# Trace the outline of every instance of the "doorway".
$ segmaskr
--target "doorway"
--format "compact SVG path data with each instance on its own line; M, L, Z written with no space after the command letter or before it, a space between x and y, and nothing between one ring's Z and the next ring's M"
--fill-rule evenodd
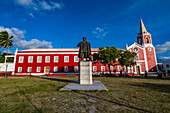
M136 66L136 70L137 74L140 74L140 66Z
M51 73L50 72L50 67L45 67L44 73L47 74Z

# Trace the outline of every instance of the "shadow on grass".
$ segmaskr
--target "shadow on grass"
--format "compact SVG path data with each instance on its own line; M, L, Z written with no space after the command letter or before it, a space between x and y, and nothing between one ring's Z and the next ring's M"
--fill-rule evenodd
M149 88L150 89L160 91L158 92L170 93L170 89L169 91L170 88L170 84L162 84L148 83L132 83L128 85L134 86L137 87L135 86L140 87Z
M119 103L115 101L109 100L95 96L84 93L80 92L76 92L75 90L75 93L78 93L92 98L99 99L100 100L109 102L120 106L126 107L137 110L138 111L146 112L151 113L151 111L146 110L139 108L129 105Z
M27 100L34 108L38 113L41 113L41 109L40 111L32 102L25 94L23 90L13 81L12 81L15 86L21 91L23 95Z
M75 82L72 80L63 79L53 78L45 77L39 76L32 76L32 77L44 79L57 81L64 82Z

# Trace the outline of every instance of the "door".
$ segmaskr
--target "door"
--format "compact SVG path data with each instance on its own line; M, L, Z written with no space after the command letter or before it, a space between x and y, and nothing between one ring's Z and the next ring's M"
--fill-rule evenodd
M137 74L140 74L140 66L136 66L136 70Z
M50 68L51 67L45 67L45 71L44 72L45 74L49 74Z

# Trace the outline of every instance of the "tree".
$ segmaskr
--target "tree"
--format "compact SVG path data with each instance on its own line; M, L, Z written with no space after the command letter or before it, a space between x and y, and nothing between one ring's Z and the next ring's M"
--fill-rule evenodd
M120 56L118 60L118 61L121 66L126 66L126 68L129 66L131 67L132 66L137 62L134 61L134 57L135 58L137 54L135 52L131 52L127 50L126 51L122 50L118 50L120 51L119 54L120 52ZM126 70L127 70L128 69L126 69Z
M111 72L110 67L112 65L114 65L112 64L116 62L116 58L120 57L119 56L119 50L115 47L109 47L107 46L106 48L102 47L99 48L99 52L98 53L94 53L93 56L93 61L99 61L100 59L101 63L102 63L106 65L107 63L109 70L111 76Z
M8 55L8 47L13 48L13 43L12 45L13 39L12 41L13 36L8 37L10 36L9 35L7 31L4 31L0 32L0 47L2 47L6 48L6 52Z

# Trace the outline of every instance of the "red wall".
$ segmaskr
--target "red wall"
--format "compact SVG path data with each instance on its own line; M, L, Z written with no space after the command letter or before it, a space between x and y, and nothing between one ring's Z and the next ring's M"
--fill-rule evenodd
M32 71L31 73L44 73L44 67L49 67L50 65L50 73L55 73L53 72L54 66L57 66L58 68L58 74L65 73L77 73L79 72L74 72L74 66L78 66L78 62L74 62L74 56L78 56L78 52L79 51L18 51L16 56L15 69L15 73L19 73L18 71L18 67L22 67L22 71L21 73L30 73L28 72L27 72L28 68L28 67L32 67ZM108 65L105 65L99 62L94 62L93 61L92 66L97 66L97 71L93 71L94 73L101 72L101 66L105 66L105 72L109 72L109 70ZM117 66L119 66L118 62L116 62L113 67L113 71L112 71L113 73L115 69L117 73L118 71ZM28 56L33 56L33 61L32 63L28 63ZM37 56L42 56L42 61L41 63L37 63ZM49 63L45 62L45 56L50 56L50 61ZM19 58L20 56L24 56L24 58L23 63L19 63ZM69 56L69 62L64 62L64 56ZM69 71L68 72L64 72L64 66L68 66L69 67ZM59 56L58 62L54 62L54 56ZM37 72L37 67L41 67L41 71L39 72ZM71 54L62 54L60 53L65 53L63 52L68 52ZM71 53L76 52L77 54L73 54ZM55 53L53 54L47 54L49 53ZM99 52L97 51L91 51L94 52ZM46 54L41 54L43 53L48 53ZM25 53L29 53L30 54L25 54ZM40 54L35 54L35 53L39 53ZM79 60L81 60L80 58ZM58 53L60 54L57 54ZM123 67L122 68L123 70Z

